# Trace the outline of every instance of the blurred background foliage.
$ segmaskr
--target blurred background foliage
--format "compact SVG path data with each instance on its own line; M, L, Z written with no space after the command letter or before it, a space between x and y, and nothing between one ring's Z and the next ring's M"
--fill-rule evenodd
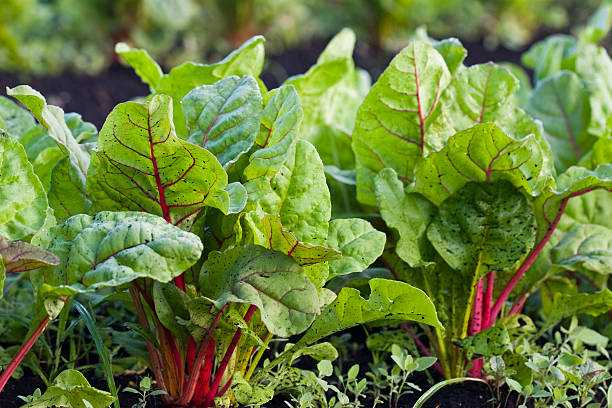
M356 31L359 40L377 50L394 51L405 45L417 26L426 25L430 34L438 39L454 35L464 41L483 42L490 50L500 45L510 49L520 48L551 32L570 32L573 27L583 24L599 5L599 0L207 0L0 0L0 70L35 75L56 74L67 70L95 74L117 61L112 49L116 42L122 41L147 50L167 68L185 60L200 61L217 59L255 34L263 34L268 40L266 47L271 54L279 54L291 47L319 39L328 39L342 27L349 27Z

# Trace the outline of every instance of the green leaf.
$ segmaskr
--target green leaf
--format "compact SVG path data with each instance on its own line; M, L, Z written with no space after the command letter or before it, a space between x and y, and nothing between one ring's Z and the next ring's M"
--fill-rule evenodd
M572 64L572 59L576 52L577 43L575 39L568 35L553 35L533 45L527 52L522 55L521 61L523 65L535 71L534 76L536 83L545 78L552 76L562 69L569 69Z
M285 229L291 231L299 241L311 244L324 245L328 234L329 222L331 215L330 195L326 182L323 166L315 148L308 142L299 140L296 144L294 153L287 160L271 181L272 191L260 200L261 207L267 213L272 214L276 213L280 215L282 224Z
M445 90L441 98L444 114L449 116L456 131L460 131L471 127L476 124L488 122L494 122L504 119L513 108L512 99L519 87L519 82L507 69L491 63L475 65L463 70L456 75Z
M10 135L18 139L19 139L29 131L36 126L36 122L30 113L17 105L11 100L3 96L0 96L0 127L4 128Z
M565 269L583 272L594 272L602 274L608 274L612 273L612 229L599 225L587 224L583 224L578 226L565 235L563 239L551 250L551 258L553 263Z
M5 133L0 131L0 198L0 235L12 240L21 239L38 231L42 227L45 220L48 205L46 195L38 178L34 173L32 166L27 160L25 150L19 142Z
M535 208L542 208L536 214L539 218L543 218L540 223L548 227L553 221L559 210L563 200L597 189L612 190L612 164L603 164L598 166L593 170L588 170L582 167L574 166L571 167L557 178L556 186L550 185L536 198Z
M261 72L264 60L264 37L256 36L247 41L221 61L210 65L188 62L172 69L169 73L162 76L154 90L156 94L163 94L171 96L173 100L173 109L176 119L175 125L178 136L184 139L188 138L186 124L183 118L182 107L180 102L187 93L198 86L212 84L223 78L233 75L241 76L246 75L257 77Z
M133 67L136 73L144 83L148 84L152 91L155 89L163 74L161 67L155 62L146 50L130 48L126 43L120 42L115 45L115 53L119 54L129 65Z
M508 351L512 351L512 342L508 331L505 327L499 326L494 326L477 333L476 335L457 340L455 343L460 347L465 349L477 357L485 357L500 356Z
M88 213L91 206L91 202L86 191L86 178L78 169L73 166L68 157L64 157L53 167L50 177L50 187L48 193L49 206L54 210L54 214L58 221L62 221L73 215L79 214Z
M352 56L356 41L356 36L353 30L348 28L344 28L330 40L326 47L317 60L317 64L322 64L326 62L344 58L352 58Z
M531 80L527 72L519 65L513 63L507 62L503 62L498 65L509 70L512 74L519 82L519 90L515 94L515 105L524 108L527 104L529 98L532 92Z
M0 254L1 262L7 273L13 273L29 271L43 266L52 265L58 265L60 261L58 257L51 253L37 246L21 241L12 241L4 237L0 236Z
M50 147L41 151L36 157L36 158L32 164L35 174L37 175L41 182L45 191L49 190L51 182L51 177L53 169L57 163L65 157L65 156L58 147Z
M266 248L278 251L292 257L299 265L304 266L312 265L321 262L339 260L343 257L338 250L321 246L308 245L301 242L289 231L284 229L279 216L275 214L266 214L262 220L263 232L266 240L258 243Z
M378 204L381 215L387 226L397 231L399 238L396 243L395 252L412 267L423 265L430 259L430 246L426 238L426 230L436 211L435 207L418 193L406 193L403 184L398 178L393 169L384 169L376 176L375 185Z
M413 170L418 158L442 146L451 131L448 125L437 120L440 116L439 96L450 80L450 74L442 57L433 47L420 41L413 41L393 59L365 99L358 112L352 144L356 159L357 181L357 196L359 201L368 205L377 205L374 190L374 178L379 171L386 167L393 167L401 179L409 183L412 179Z
M460 41L456 38L448 38L436 42L433 46L438 51L445 61L451 75L452 76L458 73L462 66L464 60L467 55L467 50L462 45Z
M139 210L162 216L167 221L188 229L198 213L207 206L216 207L226 214L230 209L230 197L225 188L227 184L227 175L215 157L204 149L182 140L175 135L173 126L171 100L169 96L161 95L146 103L129 102L118 105L108 117L99 135L98 150L87 180L88 195L94 203L94 210Z
M460 324L460 338L465 335L471 311L476 284L486 274L492 270L500 272L511 270L524 258L534 245L536 233L535 219L529 201L508 182L502 180L492 183L469 183L442 203L436 216L427 230L427 237L438 253L459 276L452 286L458 299L452 300L453 319Z
M579 36L580 40L589 42L593 44L596 44L604 38L610 30L612 18L612 4L603 1L599 8L590 16L586 26L580 34Z
M238 160L239 156L250 149L259 130L262 113L262 99L257 82L253 77L247 76L240 78L236 76L230 76L210 85L203 85L193 89L180 101L187 124L189 135L189 142L203 147L214 154L222 165L226 166Z
M203 249L200 239L196 235L183 231L154 215L137 212L102 212L92 217L84 214L73 216L63 224L53 227L47 232L38 236L38 244L43 248L50 250L60 258L60 266L43 268L32 279L39 285L43 283L57 287L73 285L78 290L80 281L91 289L109 286L118 286L132 281L138 278L148 278L161 282L169 282L197 262Z
M436 327L441 327L436 315L435 308L425 293L414 287L402 282L383 279L373 279L368 282L371 290L369 299L364 299L358 290L351 288L343 288L333 302L322 310L321 314L300 340L295 347L312 344L329 335L360 324L381 320L399 320L414 321Z
M495 124L487 123L478 125L456 134L450 138L446 147L440 151L433 153L418 163L415 172L414 191L418 192L437 205L469 181L492 181L498 179L508 180L517 188L523 188L527 194L535 196L543 189L550 171L546 152L542 147L537 134L529 134L520 139L516 139L508 135Z
M244 170L244 175L246 182L246 187L249 193L249 199L254 201L259 199L270 191L270 180L279 170L285 161L289 158L297 140L298 132L304 114L295 88L290 85L284 85L274 92L264 108L259 132L254 141L258 149L249 156L249 164Z
M172 282L168 283L154 282L152 296L156 315L165 328L169 330L175 335L183 338L187 343L188 339L188 333L185 328L177 323L177 319L190 320L188 305L190 298L186 293L181 290Z
M260 406L270 401L274 396L274 389L268 386L264 386L256 384L251 385L244 378L241 372L239 371L233 375L232 392L237 401L241 404L252 406Z
M569 294L558 293L554 294L552 310L550 314L546 317L545 323L538 334L536 334L536 339L541 334L560 321L565 318L581 314L588 314L592 316L597 316L607 312L612 309L612 293L607 288L601 291L591 294L587 293Z
M46 129L50 137L58 143L58 147L67 155L74 166L84 175L86 174L89 166L90 156L78 143L66 123L63 110L61 108L51 105L47 105L46 100L42 94L27 85L22 85L11 89L7 87L7 94L14 97L24 104L34 115L37 119Z
M571 71L560 71L555 75L540 81L531 95L526 109L534 118L542 121L545 133L555 155L555 164L558 171L564 170L568 167L577 163L585 153L590 150L595 140L593 136L588 134L591 112L588 93L579 77Z
M591 45L583 45L577 49L575 67L575 71L585 83L590 94L591 118L589 129L590 133L600 137L606 134L608 130L607 122L612 114L612 85L609 80L612 73L612 61L604 48Z
M371 224L365 220L352 218L353 219L338 219L331 221L327 241L328 246L338 249L342 254L342 259L336 260L331 260L329 264L330 270L330 277L363 271L379 257L383 252L385 244L386 238L385 234L373 228Z
M34 401L23 406L20 408L48 408L52 407L61 408L105 408L110 406L115 399L110 393L93 388L83 375L78 371L70 369L61 372L56 378L51 386L47 389L43 395Z
M454 269L465 272L476 270L475 282L491 270L502 271L510 270L522 260L535 242L535 218L526 197L505 180L493 183L469 183L443 202L437 215L428 228L427 237L441 256Z
M225 303L234 302L251 304L258 307L262 320L270 332L277 336L286 337L300 333L306 329L320 312L318 298L316 289L303 270L292 258L280 252L266 249L259 246L252 245L230 249L222 253L212 253L202 267L200 275L200 288L207 297L215 300L216 307L221 308Z

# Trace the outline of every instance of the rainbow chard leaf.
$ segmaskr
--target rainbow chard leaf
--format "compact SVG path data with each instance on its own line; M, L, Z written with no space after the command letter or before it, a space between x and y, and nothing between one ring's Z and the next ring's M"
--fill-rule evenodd
M60 407L83 408L106 408L110 406L115 399L109 392L99 390L91 386L84 376L78 371L69 369L60 373L53 382L42 395L34 401L23 406L22 408L37 408Z
M498 179L508 180L518 188L524 188L527 193L536 196L543 188L548 176L553 174L550 168L551 160L547 160L547 151L543 149L537 134L530 134L521 139L515 139L509 136L496 125L491 123L477 125L456 134L450 138L446 147L440 151L433 153L419 162L416 167L414 190L422 194L437 205L469 181L490 181Z
M399 236L396 244L395 251L399 257L413 267L430 264L427 260L431 259L431 248L426 237L426 231L429 224L436 212L436 207L418 193L407 193L403 184L393 169L388 168L382 170L377 176L375 182L376 195L381 215L387 225L391 228L396 230Z
M39 179L34 173L32 165L28 162L24 148L18 141L0 130L0 235L12 240L17 240L33 234L41 228L45 220L48 205L47 198Z
M21 241L12 241L0 236L0 255L7 273L15 273L33 270L43 266L51 266L59 264L59 258L52 253L45 250L37 246Z
M290 85L284 85L274 92L263 110L260 130L254 141L257 148L249 157L249 164L244 170L244 176L246 180L246 187L249 194L249 199L255 201L259 199L270 191L270 180L278 171L291 154L297 139L298 131L303 117L303 113L297 93L294 87Z
M330 195L327 185L322 163L315 148L310 143L300 139L296 145L294 151L271 181L272 191L260 200L261 208L267 213L280 215L283 227L292 232L299 241L317 245L325 245L328 232L331 209Z
M246 303L258 306L262 320L270 332L281 337L286 337L300 333L306 329L320 312L316 288L299 265L290 257L278 251L272 251L260 246L251 245L233 248L222 253L213 253L203 265L200 276L200 288L206 297L214 300L217 308L221 308L224 304L231 302Z
M89 166L90 156L84 148L78 144L70 129L66 123L63 110L60 108L52 105L48 105L44 96L27 85L22 85L11 89L7 87L7 94L14 97L24 104L33 114L36 118L45 128L48 132L49 136L57 142L60 149L65 154L70 157L72 163L84 176Z
M188 141L204 148L213 153L224 167L238 160L240 156L250 149L259 130L262 113L262 97L256 81L253 77L247 76L240 78L236 76L230 76L210 85L203 85L193 89L182 99L181 103L187 124L189 136Z
M30 113L20 107L11 100L3 96L0 96L0 127L3 128L12 136L19 139L29 131L36 126L36 122Z
M451 127L440 119L440 95L450 80L450 74L443 58L433 47L420 41L414 41L395 57L368 94L358 111L352 144L356 159L357 181L357 197L362 203L375 206L374 179L377 173L385 167L393 167L401 179L409 183L412 179L414 167L418 159L432 150L439 149L452 131Z
M197 214L207 206L215 207L226 213L237 205L230 202L230 192L233 198L242 199L235 186L227 188L227 175L213 154L202 148L182 140L175 135L172 120L171 97L157 94L150 102L144 103L129 102L118 105L110 114L99 135L98 150L88 176L87 185L88 193L94 203L94 210L138 210L162 216L166 221L185 229L189 228Z
M327 239L327 246L338 249L342 254L342 259L332 260L329 262L330 270L330 277L356 272L360 272L364 270L371 264L383 253L386 237L384 233L376 230L372 226L367 220L354 219L337 219L330 222L330 227Z
M338 260L343 257L340 252L332 248L328 248L323 246L315 246L302 243L290 232L284 229L279 216L275 214L266 214L262 222L265 241L257 243L267 248L278 251L292 257L300 266L307 266L326 261Z
M588 93L579 77L571 71L561 71L554 76L540 81L531 95L526 109L531 116L542 121L546 136L555 154L555 166L559 172L578 162L584 154L592 148L595 138L588 134L591 112Z
M447 199L440 205L439 212L430 225L427 231L427 237L436 250L449 266L463 277L456 281L462 287L454 291L461 294L461 299L456 303L454 315L460 323L462 336L466 333L474 293L477 282L486 274L492 270L499 272L508 271L515 267L528 253L534 244L536 235L536 226L534 214L526 197L507 181L500 180L495 182L469 183Z
M43 268L38 275L37 281L53 286L75 285L76 288L82 287L81 283L90 289L109 286L117 286L145 277L161 282L169 282L194 264L199 258L203 248L200 239L195 235L181 230L157 216L139 212L111 212L105 211L92 216L82 214L71 217L65 222L39 234L37 238L37 244L60 257L60 266Z
M73 166L68 157L64 157L53 167L50 176L50 187L48 193L49 206L54 209L54 215L58 221L62 221L73 215L85 213L88 213L91 206L91 202L86 192L86 177L77 169Z
M551 259L553 263L565 269L583 272L594 272L602 274L608 274L612 273L612 229L599 225L583 224L575 228L564 236L562 240L551 250Z
M256 36L247 41L221 61L210 65L187 62L174 68L167 74L162 75L158 65L144 50L132 49L125 45L118 45L118 51L135 70L142 80L150 86L152 93L170 95L173 100L173 108L176 118L175 124L178 136L183 139L188 139L188 134L186 124L183 118L182 107L180 102L187 93L198 86L212 84L223 78L233 75L241 76L246 75L257 77L261 72L264 60L264 37Z
M458 39L454 38L448 38L436 42L433 46L438 51L445 61L451 75L454 76L462 66L464 60L467 55L467 51Z
M441 100L445 114L449 115L456 130L463 130L479 123L492 122L502 119L507 115L507 110L513 110L512 97L519 88L519 82L507 69L493 63L486 63L472 66L462 71L455 76L443 94Z

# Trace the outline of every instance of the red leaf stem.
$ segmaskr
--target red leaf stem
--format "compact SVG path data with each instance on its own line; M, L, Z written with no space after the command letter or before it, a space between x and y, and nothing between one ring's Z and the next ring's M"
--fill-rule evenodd
M202 405L204 400L210 389L210 383L213 365L215 350L215 343L214 339L211 339L206 350L203 367L200 370L195 392L191 401L191 406L198 406Z
M50 321L49 315L47 316L32 335L20 349L0 376L0 394L4 387L14 372L17 368L38 339L46 328Z
M214 381L208 393L203 407L211 407L214 399L217 395L217 391L228 364L241 337L241 329L238 328L217 370ZM247 325L257 309L256 305L251 305L245 315L244 320Z
M212 335L221 317L228 305L227 303L217 314L205 337L199 345L198 352L193 363L192 369L189 374L187 385L181 398L177 401L177 405L185 405L193 398L200 373L200 368L203 362L206 357L206 353L209 347L209 344L212 340ZM212 363L211 359L206 359L205 363ZM214 340L213 343L213 352L214 350Z
M482 313L483 317L481 329L482 330L488 329L494 323L491 319L491 311L493 294L494 290L495 276L495 271L492 269L486 277L487 281L487 285L485 295L483 302Z
M529 293L530 292L526 291L521 296L518 301L514 304L510 311L508 315L511 316L515 314L517 314L521 312Z
M475 295L472 312L472 316L469 329L468 330L468 335L473 336L481 331L482 325L483 297L484 299L484 278L481 278L477 283Z

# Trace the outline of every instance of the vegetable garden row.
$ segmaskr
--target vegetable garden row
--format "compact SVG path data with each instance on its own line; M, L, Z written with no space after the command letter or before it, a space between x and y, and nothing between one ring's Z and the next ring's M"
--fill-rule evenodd
M357 325L375 323L368 331L384 339L369 348L380 356L391 354L394 367L372 404L397 406L409 373L431 369L450 381L467 377L499 387L504 383L523 405L601 407L611 395L608 347L612 293L607 289L612 263L612 133L612 60L598 44L606 29L592 24L577 37L554 35L532 46L522 62L535 73L533 90L527 74L515 65L491 63L464 67L465 50L457 39L436 41L422 34L396 56L375 84L351 60L356 36L348 29L334 37L312 68L269 91L258 77L264 62L264 38L255 36L216 65L185 63L165 73L146 51L118 43L116 50L150 88L151 96L115 106L100 131L74 114L47 103L44 96L25 84L9 90L0 102L0 281L17 291L24 271L35 293L26 341L9 351L0 347L0 392L46 329L57 322L65 329L83 303L123 302L138 320L125 325L144 341L157 390L169 407L265 406L277 394L284 393L299 406L361 406L373 383L353 370L342 390L328 377L338 352L326 337ZM25 406L118 407L111 364L105 364L109 392L96 390L73 368L57 374L47 390ZM296 359L309 356L319 361L316 371L291 366ZM293 344L267 352L277 339L291 337ZM522 313L532 303L540 313ZM99 343L100 359L109 359Z

